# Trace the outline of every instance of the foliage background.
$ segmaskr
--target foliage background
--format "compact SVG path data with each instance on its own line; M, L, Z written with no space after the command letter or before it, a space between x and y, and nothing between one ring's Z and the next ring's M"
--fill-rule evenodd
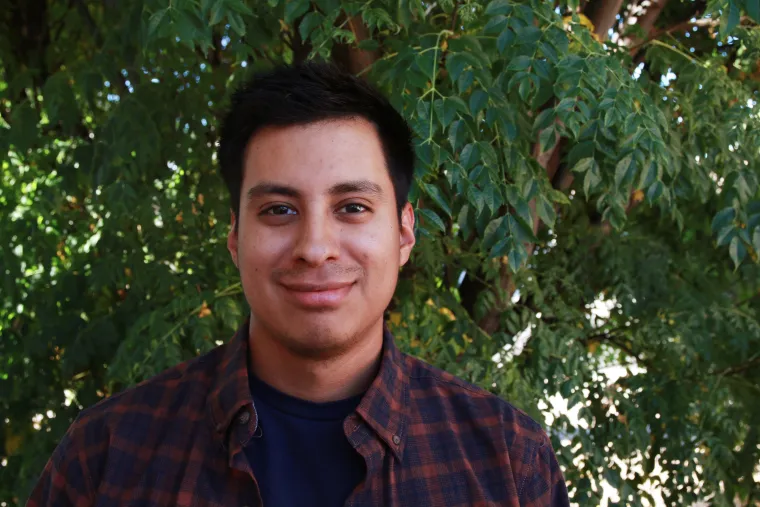
M688 505L701 498L715 505L755 505L759 498L760 422L759 229L758 176L760 137L756 99L760 66L759 0L666 1L370 0L363 2L339 0L12 0L0 13L0 385L0 505L21 505L60 437L80 409L179 362L211 349L229 337L246 313L235 270L223 244L229 221L228 198L216 170L217 123L230 91L253 70L314 57L330 59L380 85L415 128L419 160L411 200L417 208L420 240L410 268L404 270L389 318L403 349L495 392L547 424L574 500L577 504Z

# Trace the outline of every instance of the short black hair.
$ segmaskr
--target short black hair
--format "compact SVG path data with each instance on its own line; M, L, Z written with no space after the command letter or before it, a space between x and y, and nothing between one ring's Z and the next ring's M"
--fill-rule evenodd
M221 174L229 190L232 208L236 218L239 214L244 157L247 145L255 133L264 127L304 125L334 119L364 118L374 125L378 134L393 187L399 216L407 200L414 170L414 150L412 144L412 131L403 117L380 91L365 81L329 63L312 61L293 65L278 66L271 70L256 74L232 95L230 107L221 124L218 158Z

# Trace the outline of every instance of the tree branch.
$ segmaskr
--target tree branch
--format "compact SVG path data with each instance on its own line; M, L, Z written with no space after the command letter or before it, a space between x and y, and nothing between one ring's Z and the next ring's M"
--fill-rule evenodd
M85 3L81 0L74 0L76 4L77 10L80 14L91 33L98 47L102 47L103 43L102 35L89 10Z
M669 35L675 32L687 29L694 26L701 27L716 27L720 24L719 20L703 18L695 21L687 20L676 24L668 28L654 31L647 38L642 41L637 43L630 48L632 54L640 48L653 40L657 39L664 35ZM701 16L698 13L696 17Z
M728 367L716 373L716 375L723 377L724 376L730 376L740 374L750 369L756 365L760 365L760 353L757 353L751 358L747 361L739 364Z

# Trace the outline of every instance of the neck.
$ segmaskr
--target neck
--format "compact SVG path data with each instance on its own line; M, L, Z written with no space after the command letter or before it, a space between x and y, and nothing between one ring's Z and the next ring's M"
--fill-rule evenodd
M255 322L252 317L249 329L249 363L252 371L258 378L281 392L301 399L319 403L341 400L365 392L376 376L381 360L383 344L383 334L382 321L371 327L349 347L335 356L327 357L305 357L288 348L285 344Z

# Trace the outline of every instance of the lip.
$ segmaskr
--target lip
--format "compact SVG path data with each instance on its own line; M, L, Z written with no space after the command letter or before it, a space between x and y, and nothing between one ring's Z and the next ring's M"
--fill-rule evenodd
M355 282L337 282L315 283L285 283L281 284L290 298L292 299L300 306L311 309L327 309L337 307L349 294Z

